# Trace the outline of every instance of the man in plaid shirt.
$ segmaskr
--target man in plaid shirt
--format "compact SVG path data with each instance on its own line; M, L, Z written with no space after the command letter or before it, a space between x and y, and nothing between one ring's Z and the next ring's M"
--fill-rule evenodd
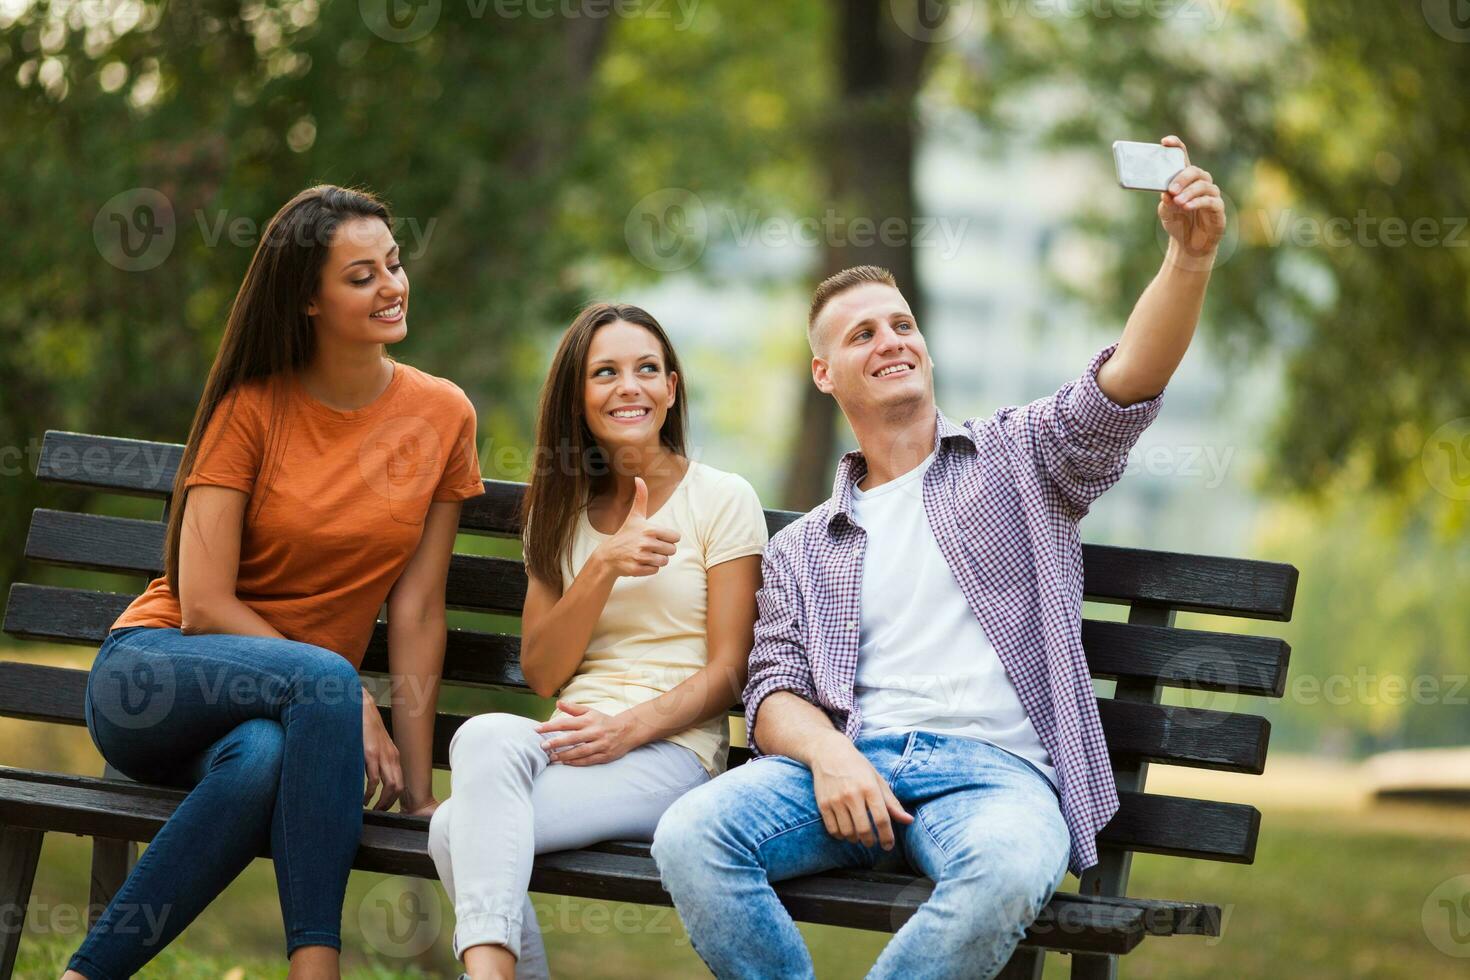
M1096 862L1095 835L1117 810L1117 794L1080 637L1083 574L1077 524L1095 498L1120 478L1130 448L1159 411L1161 394L1192 339L1225 218L1222 199L1209 174L1190 165L1162 195L1157 212L1171 240L1161 271L1139 300L1119 341L1096 354L1082 376L1048 397L956 425L937 410L926 344L891 274L870 265L842 271L816 289L809 320L814 383L837 399L861 447L841 460L831 499L774 537L766 549L746 700L748 739L758 758L688 794L667 811L656 833L653 854L699 954L718 977L812 977L811 956L769 882L831 869L875 867L890 851L936 882L931 896L893 938L873 968L874 977L987 977L999 972L1069 869L1078 874Z

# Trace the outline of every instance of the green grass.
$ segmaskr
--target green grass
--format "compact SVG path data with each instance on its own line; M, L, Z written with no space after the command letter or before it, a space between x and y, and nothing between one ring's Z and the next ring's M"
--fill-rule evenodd
M1464 963L1436 949L1426 937L1421 917L1434 886L1470 866L1470 837L1464 834L1435 837L1385 831L1350 813L1267 812L1254 866L1215 864L1141 855L1135 857L1132 894L1195 899L1218 903L1225 912L1224 936L1148 940L1124 961L1124 974L1133 977L1421 978L1453 975ZM538 895L536 899L555 975L609 978L679 977L705 975L676 917L666 909ZM437 886L356 872L343 915L347 976L361 980L453 975L449 941L452 918ZM257 861L146 973L154 978L234 977L285 977L272 867ZM76 902L84 901L89 847L81 839L49 835L21 948L17 977L56 977L81 937ZM882 934L804 925L820 978L862 976L887 939ZM1047 978L1064 977L1070 959L1053 954L1048 961ZM1463 810L1445 814L1465 826ZM405 918L402 908L427 910Z

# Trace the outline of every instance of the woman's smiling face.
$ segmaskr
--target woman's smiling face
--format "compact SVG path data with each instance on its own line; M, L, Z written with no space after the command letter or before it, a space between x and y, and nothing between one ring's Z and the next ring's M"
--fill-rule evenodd
M387 224L376 218L360 218L345 222L338 228L324 265L317 293L306 309L319 331L348 342L393 344L405 338L409 290L408 278L399 257L399 248Z
M667 370L660 342L656 335L644 327L620 320L598 328L589 345L583 391L584 414L589 429L598 443L606 449L622 446L642 446L657 441L668 412L675 402L678 376Z

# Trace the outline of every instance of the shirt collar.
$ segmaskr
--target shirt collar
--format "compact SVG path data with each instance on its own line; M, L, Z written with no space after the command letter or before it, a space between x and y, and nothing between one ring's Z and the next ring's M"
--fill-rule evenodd
M867 463L861 451L854 450L844 454L839 463L834 480L832 494L827 504L828 509L825 524L830 533L833 529L832 524L840 517L851 522L852 489L867 473ZM978 442L970 430L949 420L942 411L936 410L935 453L937 460L942 449L963 448L978 449Z

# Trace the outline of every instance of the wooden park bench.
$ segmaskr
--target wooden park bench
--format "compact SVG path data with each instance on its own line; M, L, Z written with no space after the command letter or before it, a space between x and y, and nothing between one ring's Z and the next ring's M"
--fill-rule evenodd
M1220 907L1205 902L1127 896L1131 854L1139 852L1248 864L1254 859L1261 813L1250 805L1145 793L1149 762L1257 774L1264 770L1270 725L1254 714L1162 705L1159 696L1167 685L1280 698L1283 694L1290 648L1279 639L1174 628L1176 610L1285 621L1291 616L1297 569L1277 563L1090 545L1084 547L1086 597L1130 606L1127 623L1085 620L1082 635L1092 675L1117 681L1115 694L1098 702L1115 769L1121 809L1099 835L1101 861L1083 877L1078 893L1056 893L1034 924L1003 976L1039 978L1047 950L1071 954L1073 977L1116 976L1117 960L1149 936L1221 935ZM119 888L139 841L151 840L183 796L178 790L133 783L113 773L98 777L0 767L0 909L6 910L0 976L8 977L13 968L43 836L48 830L94 838L91 906L95 913ZM139 576L139 587L162 569L163 522L36 509L25 546L26 558L47 564ZM166 510L182 446L52 431L44 439L36 476L43 482L161 500ZM890 932L906 921L930 893L926 879L893 873L837 872L781 883L776 890L798 920ZM537 858L531 884L537 892L655 905L669 905L645 843L615 842ZM97 647L132 595L19 583L9 593L3 629L13 637ZM0 661L0 716L82 726L86 671ZM453 628L447 636L444 686L527 691L518 662L517 636ZM510 559L455 554L446 594L450 608L519 616L525 588L523 565ZM433 878L425 819L368 812L355 867L375 872ZM521 484L486 480L487 493L463 507L462 532L517 538ZM436 724L435 764L446 767L449 739L466 717L441 713ZM387 674L386 628L380 623L362 668L366 674ZM766 511L772 534L798 515ZM749 752L734 747L730 764L745 762Z

